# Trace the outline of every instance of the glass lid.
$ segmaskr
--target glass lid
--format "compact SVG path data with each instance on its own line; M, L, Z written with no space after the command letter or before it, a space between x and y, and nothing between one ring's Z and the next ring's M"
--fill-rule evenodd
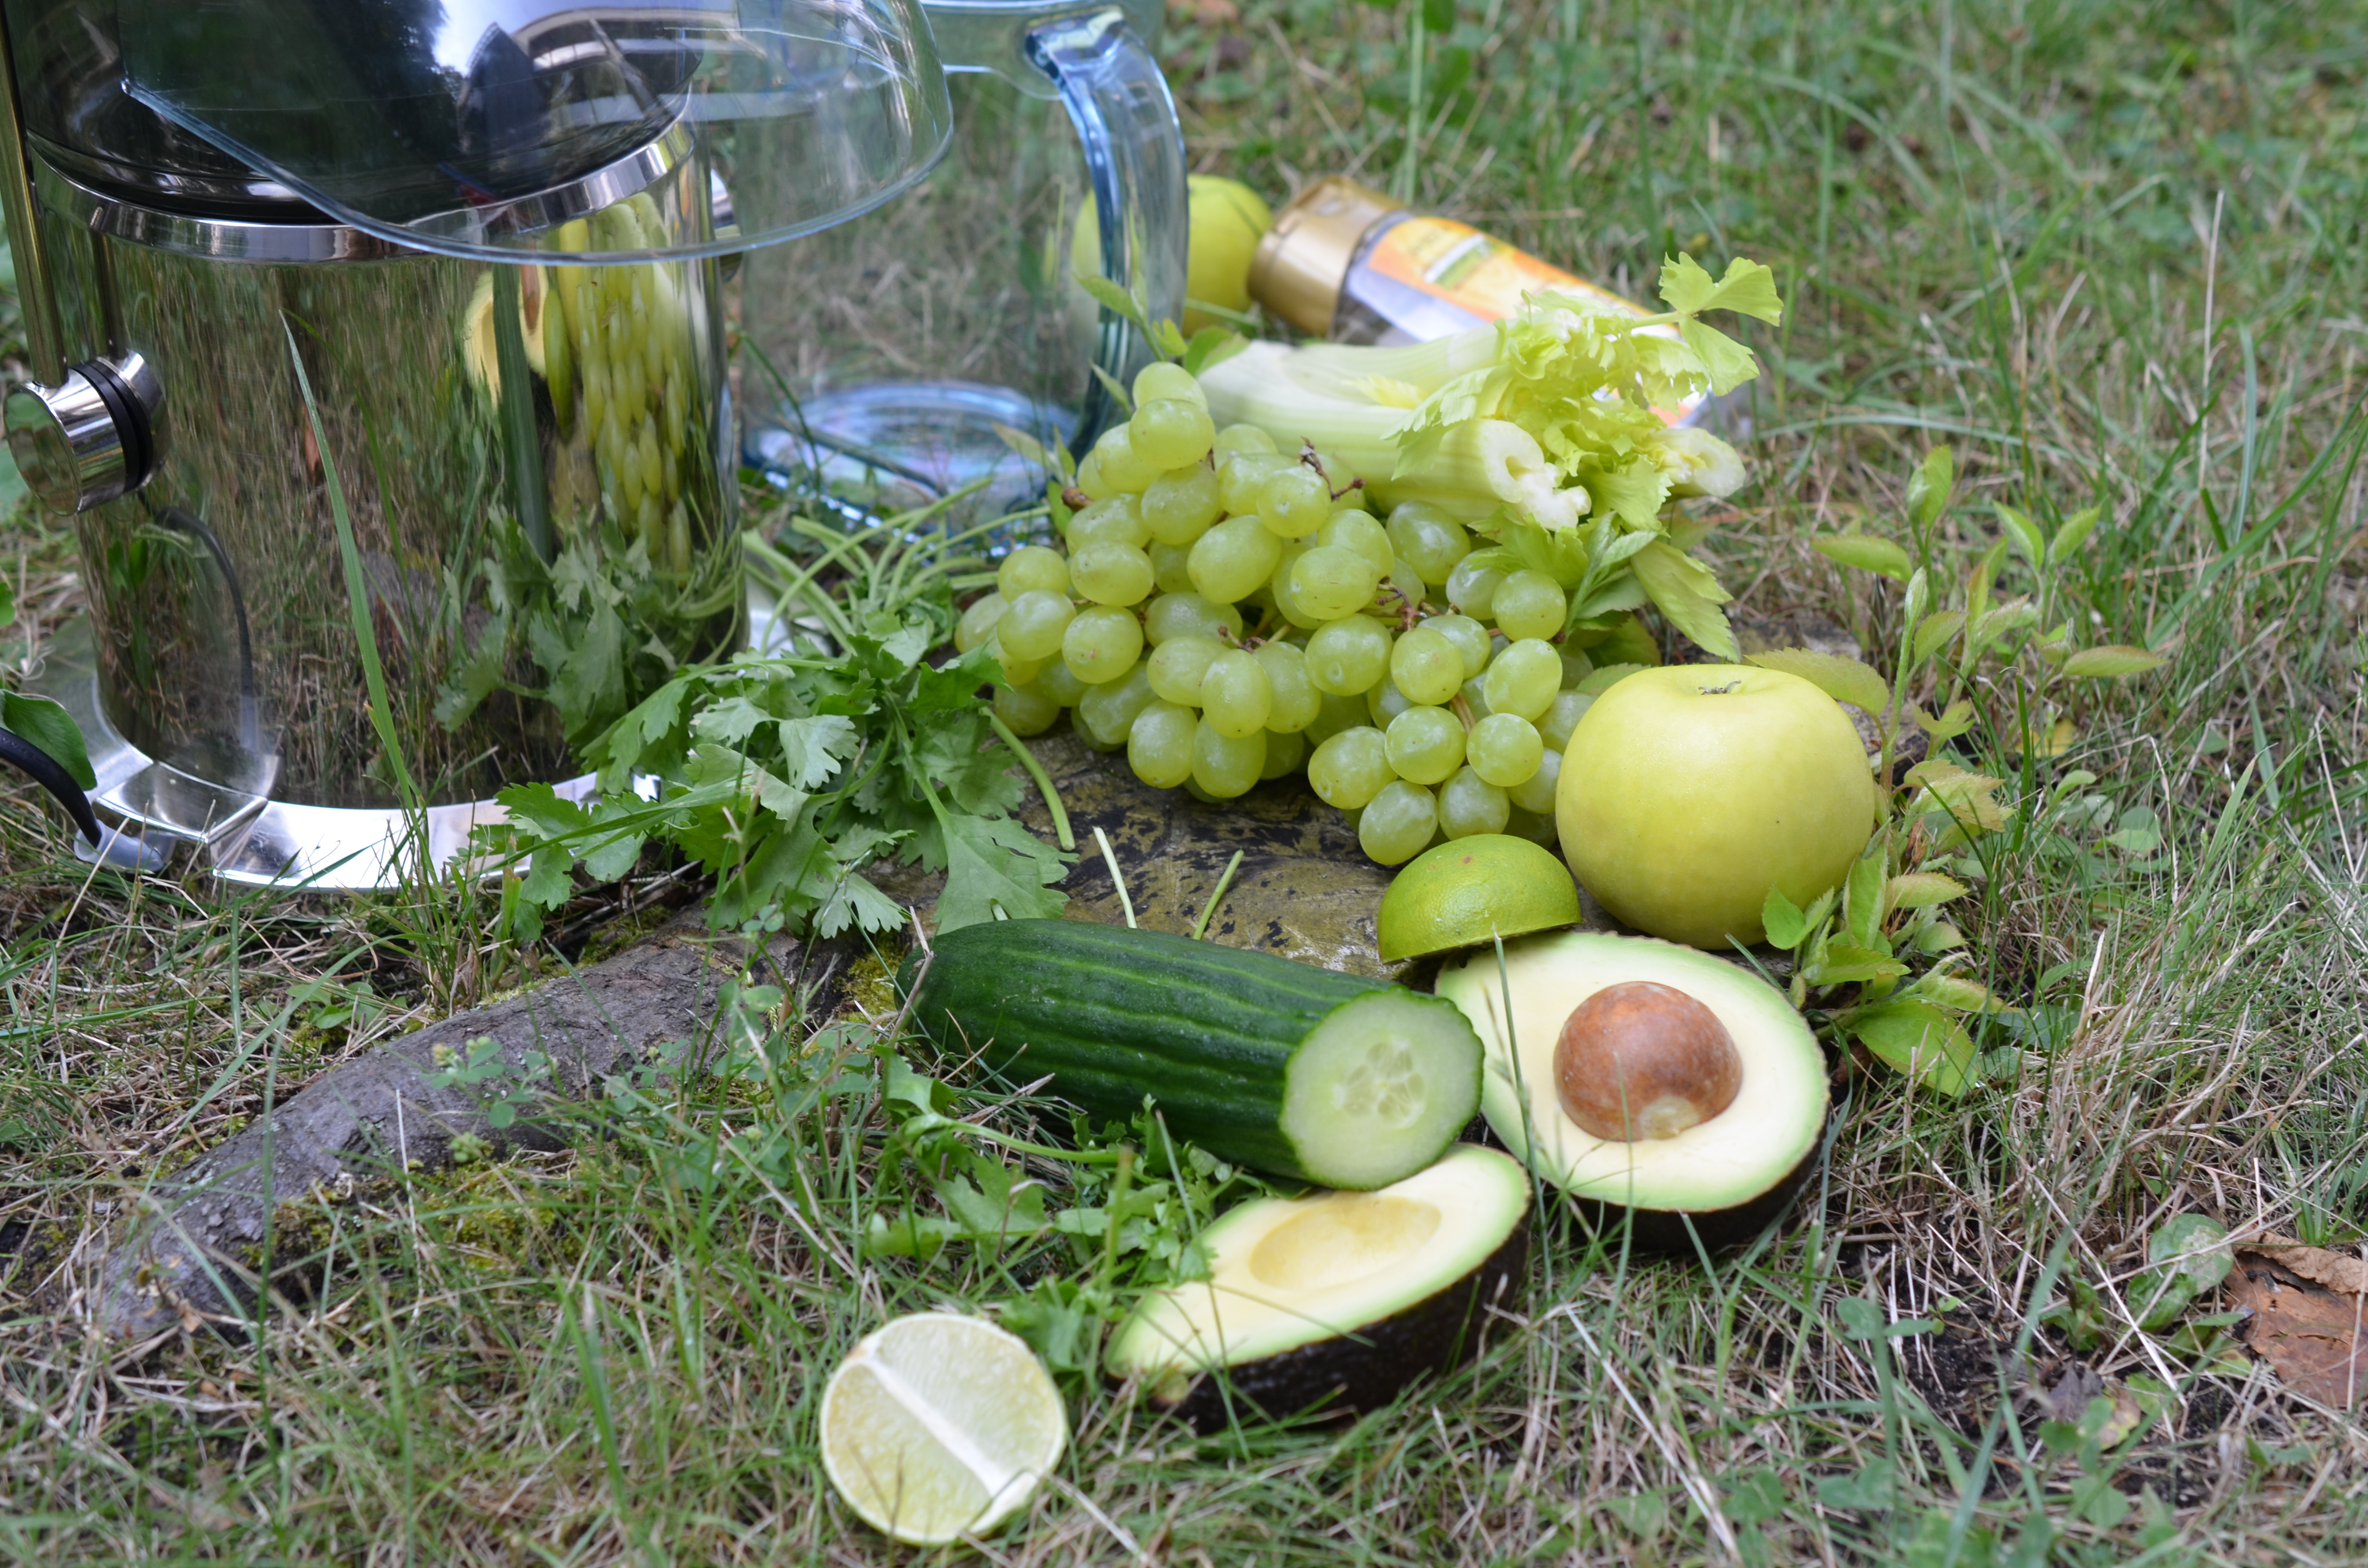
M495 260L561 248L610 260L679 258L737 251L812 233L882 204L920 178L944 151L951 117L934 42L916 0L120 0L126 90L156 111L350 224L418 249Z

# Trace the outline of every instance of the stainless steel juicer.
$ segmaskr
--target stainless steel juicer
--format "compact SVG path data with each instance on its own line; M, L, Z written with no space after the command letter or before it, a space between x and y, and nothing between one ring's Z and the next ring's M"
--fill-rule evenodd
M665 633L610 653L661 668L729 646L741 613L734 437L718 256L811 233L895 199L942 155L950 112L928 26L909 0L7 0L0 9L0 182L32 362L6 407L8 444L40 502L74 519L90 613L60 634L34 687L67 706L89 742L100 822L125 829L120 860L188 845L225 879L276 887L370 888L453 855L504 784L566 776L569 737L540 691L596 679L584 648L643 634L620 583L666 607ZM575 689L578 715L622 693Z

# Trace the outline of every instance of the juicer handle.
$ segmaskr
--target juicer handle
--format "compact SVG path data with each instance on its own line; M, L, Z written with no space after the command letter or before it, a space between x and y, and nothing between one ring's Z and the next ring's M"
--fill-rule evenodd
M1190 212L1183 138L1172 96L1148 45L1116 6L1049 21L1026 34L1027 59L1054 83L1079 134L1096 200L1104 274L1145 304L1147 320L1180 321L1185 304ZM1123 386L1155 357L1151 346L1135 328L1105 307L1101 312L1094 362ZM1082 453L1117 411L1098 377L1087 391L1074 446Z

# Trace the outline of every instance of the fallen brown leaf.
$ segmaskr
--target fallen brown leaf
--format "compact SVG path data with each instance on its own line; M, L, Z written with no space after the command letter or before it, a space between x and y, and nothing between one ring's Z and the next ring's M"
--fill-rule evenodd
M2294 1244L2238 1249L2236 1268L2226 1282L2232 1305L2251 1313L2242 1331L2246 1345L2270 1364L2288 1389L2326 1404L2349 1408L2368 1387L2368 1265L2320 1249Z
M2368 1262L2359 1257L2311 1246L2292 1238L2272 1234L2264 1236L2253 1248L2304 1279L2314 1282L2338 1293L2368 1296Z

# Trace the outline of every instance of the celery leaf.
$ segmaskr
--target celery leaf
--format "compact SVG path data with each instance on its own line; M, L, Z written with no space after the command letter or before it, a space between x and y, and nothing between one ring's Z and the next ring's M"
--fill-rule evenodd
M1636 554L1632 569L1656 608L1681 632L1705 651L1730 662L1737 658L1739 653L1722 608L1731 597L1706 566L1684 555L1665 541L1656 540Z

